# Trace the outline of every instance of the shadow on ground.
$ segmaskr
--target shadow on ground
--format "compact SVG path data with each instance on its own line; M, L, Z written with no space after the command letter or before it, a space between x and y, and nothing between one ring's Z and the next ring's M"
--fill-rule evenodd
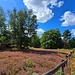
M41 50L39 49L38 51L36 48L35 49L20 49L20 50L12 50L11 48L0 48L0 52L3 52L3 51L10 51L10 52L24 52L24 53L34 53L34 54L40 54L41 55L55 54L55 55L58 55L58 53L60 53L65 55L67 55L67 53L64 53L64 52L58 52L57 50L56 51L55 50L52 49L52 50ZM54 50L52 51L52 50Z

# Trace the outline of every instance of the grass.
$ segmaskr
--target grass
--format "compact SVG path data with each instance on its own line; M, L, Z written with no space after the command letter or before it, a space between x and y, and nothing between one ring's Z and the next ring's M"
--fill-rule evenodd
M71 75L75 75L75 50L72 56L69 61L70 61L69 64L69 70Z

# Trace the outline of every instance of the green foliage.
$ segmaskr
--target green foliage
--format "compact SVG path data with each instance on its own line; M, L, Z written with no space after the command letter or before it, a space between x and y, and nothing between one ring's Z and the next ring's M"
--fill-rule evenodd
M28 71L26 72L30 75L33 75L34 71L30 68L34 67L34 65L35 65L33 61L30 60L30 58L27 58L25 61L25 66L22 68L26 71Z
M3 45L6 38L2 36L0 38L0 45Z
M31 69L29 69L28 72L29 75L33 75L34 71Z
M75 48L75 37L73 37L69 42L69 47L71 48Z
M64 37L64 41L68 42L70 40L71 36L71 34L69 30L67 30L69 29L65 30L62 36Z
M59 70L55 73L58 75L60 75L64 74L65 75L62 71L63 70Z
M64 31L63 36L62 34L64 44L64 48L69 48L69 42L71 38L71 33L68 29Z
M11 45L16 46L16 47L21 49L22 48L28 48L30 46L36 47L36 48L40 47L45 48L63 48L61 47L68 48L75 48L75 38L71 38L71 33L68 29L64 31L63 36L62 34L63 39L61 39L61 34L59 30L59 29L54 30L54 29L49 30L45 32L44 33L41 38L40 40L36 33L36 29L38 25L37 24L37 18L35 14L34 16L32 10L26 11L27 10L22 10L18 11L14 8L12 11L8 11L9 21L7 23L9 24L5 24L5 22L6 20L7 22L5 13L2 8L1 6L0 9L0 45Z
M37 48L41 47L40 46L40 39L39 38L36 34L32 36L31 41L31 46Z
M0 9L0 34L2 34L2 31L5 30L5 26L6 28L5 24L5 20L6 20L4 11L3 10L1 6Z
M6 28L5 21L6 20L4 11L3 10L1 6L0 9L0 46L2 43L3 45L6 37L2 35L4 34L3 33Z
M75 75L75 71L74 73L71 74L74 75Z
M35 29L37 28L37 21L36 16L32 14L32 10L26 11L27 10L23 10L17 11L14 7L13 11L8 11L9 21L8 20L8 25L5 24L6 19L5 14L2 8L0 6L0 42L1 40L0 44L4 43L5 44L15 45L16 47L23 48L28 48L29 44L30 46L31 41L31 37L36 33ZM5 39L1 38L4 37L5 37Z
M45 32L42 36L40 42L41 42L41 46L44 48L61 48L62 44L61 46L62 43L60 31L57 29L56 30L52 29L50 30Z
M32 15L32 11L31 10L27 12L26 10L21 10L17 12L16 8L15 10L14 8L12 12L9 12L9 16L10 20L9 18L9 23L11 26L10 25L11 29L12 33L11 31L12 35L11 34L12 38L11 38L14 44L16 44L16 46L20 48L24 47L25 48L29 46L30 42L30 38L31 38L33 34L35 34L36 31L35 30L37 27L37 20L35 15Z
M33 60L32 62L28 57L25 62L26 67L30 67L29 68L34 66Z

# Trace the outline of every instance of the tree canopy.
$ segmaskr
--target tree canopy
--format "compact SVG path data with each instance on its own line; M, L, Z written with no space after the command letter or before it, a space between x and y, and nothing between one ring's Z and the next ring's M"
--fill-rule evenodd
M56 30L52 29L48 31L43 34L40 41L41 41L41 46L44 48L61 48L61 43L62 43L60 31L57 29Z
M71 33L68 29L64 31L62 37L63 37L64 47L65 48L69 48L70 46L69 47L69 42L71 38Z
M38 35L37 37L37 33L36 30L38 26L37 21L37 16L33 14L32 10L26 11L27 10L22 10L18 11L14 8L11 12L9 9L8 14L8 19L10 20L7 20L6 14L2 8L1 6L0 9L0 46L7 46L7 47L11 46L15 47L14 46L21 49L24 48L28 48L28 46L35 47L49 48L53 49L62 48L75 48L75 37L72 37L71 33L68 29L63 32L63 34L61 34L59 29L52 29L47 31L43 33L41 39ZM7 22L8 24L5 23Z
M27 10L22 10L18 11L14 8L12 11L8 11L9 21L8 20L8 25L5 24L5 19L6 19L4 15L6 14L3 14L3 10L4 9L0 8L0 36L3 36L0 38L3 43L3 40L9 40L9 45L10 44L15 46L19 48L24 48L29 46L31 37L35 34L36 34L37 23L37 19L36 15L33 15L32 10L26 11ZM8 42L4 43L7 44ZM9 28L6 27L9 26Z

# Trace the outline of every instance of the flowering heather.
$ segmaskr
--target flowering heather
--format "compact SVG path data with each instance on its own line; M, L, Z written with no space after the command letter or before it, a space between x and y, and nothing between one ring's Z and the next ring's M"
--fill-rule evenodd
M0 75L3 75L2 73L6 73L4 75L32 75L34 73L38 73L36 74L40 75L45 72L50 70L55 67L62 62L60 61L65 58L65 56L68 52L67 51L59 50L42 50L36 49L32 49L25 52L21 51L6 51L0 52Z

